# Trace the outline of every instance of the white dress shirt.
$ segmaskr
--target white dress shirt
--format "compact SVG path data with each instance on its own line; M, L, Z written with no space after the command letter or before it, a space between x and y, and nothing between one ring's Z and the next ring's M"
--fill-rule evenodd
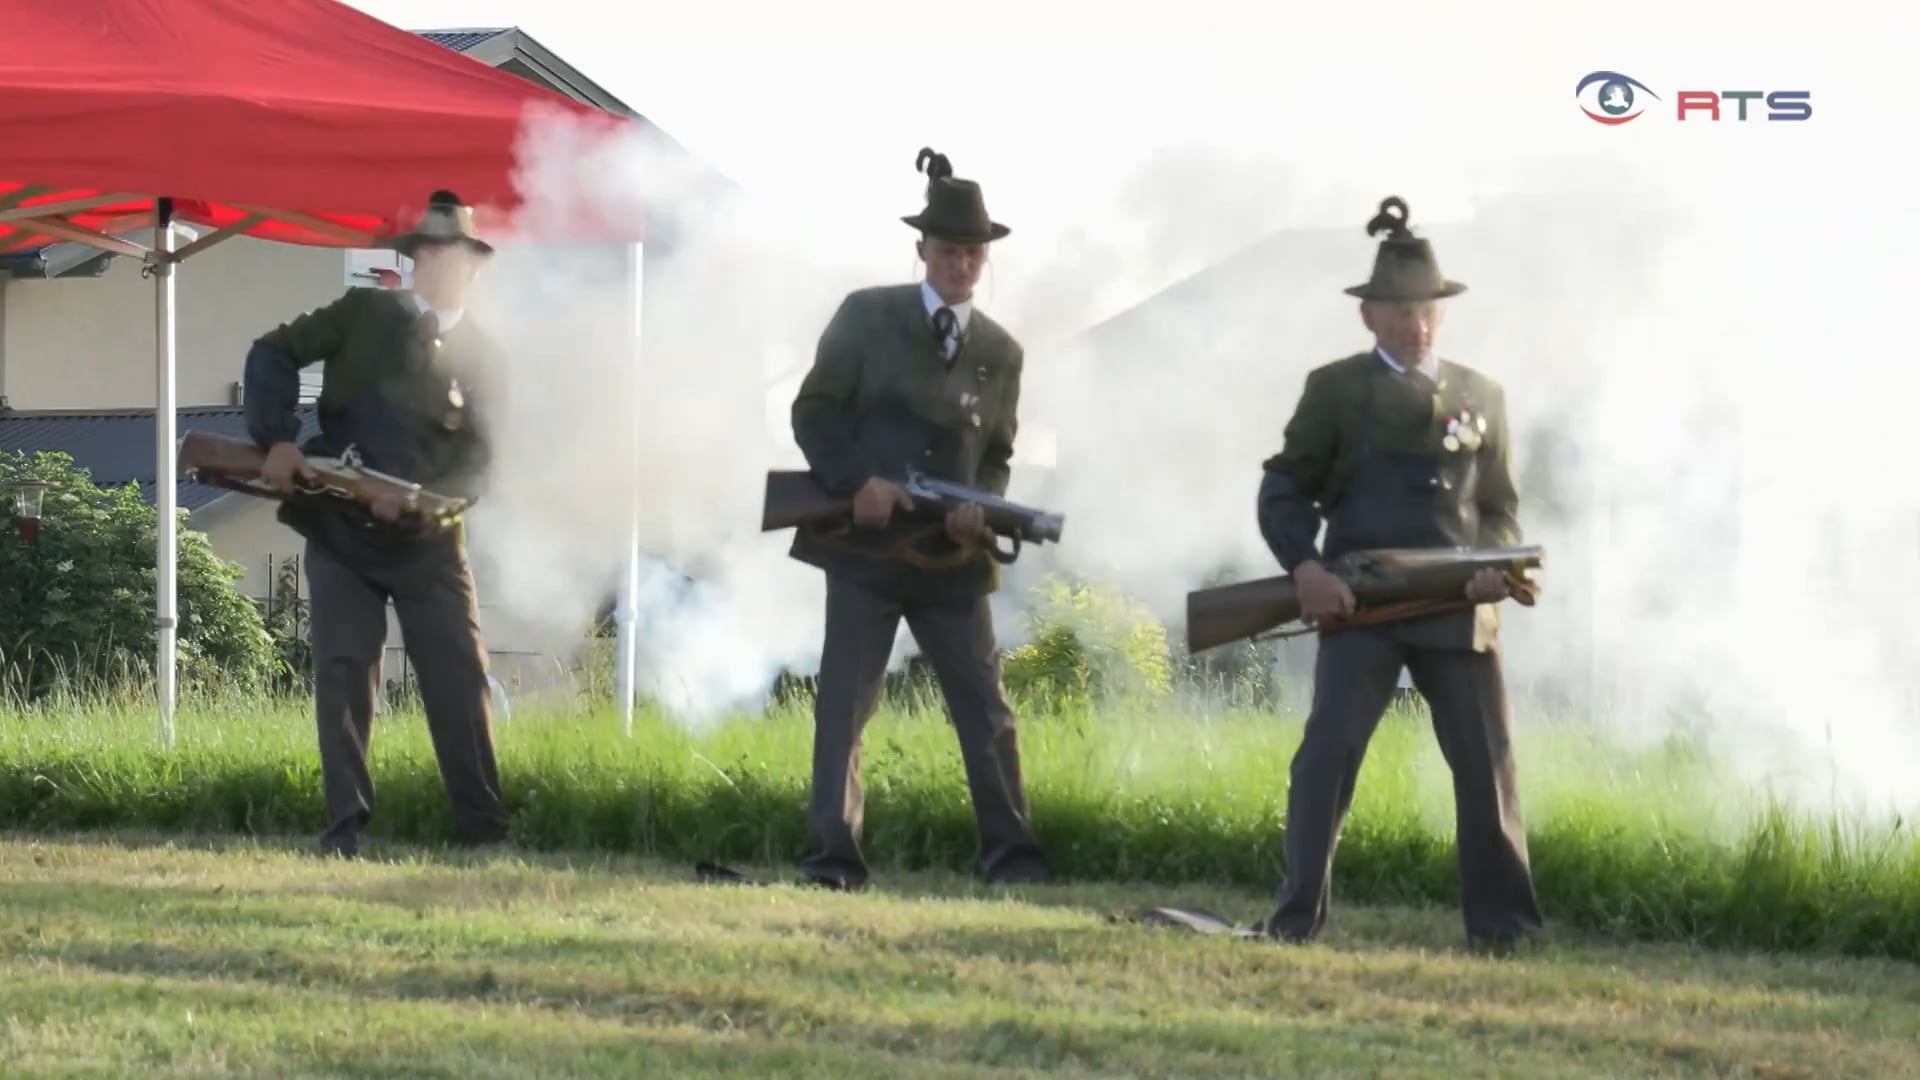
M439 310L431 308L427 301L417 293L410 293L421 315L431 311L437 316L439 333L446 334L460 321L464 309Z
M1438 373L1438 362L1436 357L1430 353L1427 359L1415 370L1437 384L1439 380ZM1398 373L1405 374L1407 369L1382 348L1377 346L1375 352L1390 367Z
M944 342L945 355L951 359L958 347L959 338L966 333L971 312L971 301L964 301L958 304L946 304L929 283L923 280L921 284L921 292L924 304L929 317L942 306L952 309L955 316L956 336Z

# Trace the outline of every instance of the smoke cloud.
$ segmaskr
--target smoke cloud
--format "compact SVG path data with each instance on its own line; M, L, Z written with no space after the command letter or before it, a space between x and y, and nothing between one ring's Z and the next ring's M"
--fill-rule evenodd
M1713 48L1618 37L1603 62L1565 33L1520 56L1490 41L1433 51L1422 23L1356 47L1350 26L1303 25L1286 71L1266 51L1236 50L1215 81L1189 90L1196 121L1174 136L1143 130L1137 152L1092 184L1085 168L1040 156L989 172L955 151L956 171L982 180L991 207L1042 205L1036 192L1075 189L1070 219L1014 222L980 300L1027 345L1021 440L1011 498L1045 500L1069 521L1046 565L1126 589L1178 628L1185 593L1228 569L1242 576L1277 573L1252 519L1260 461L1275 451L1308 369L1371 345L1345 287L1367 277L1375 245L1362 229L1384 195L1399 194L1467 294L1450 303L1438 350L1507 386L1527 540L1547 546L1543 606L1506 615L1507 666L1524 721L1588 722L1636 739L1701 730L1748 776L1799 797L1912 807L1920 798L1914 659L1920 640L1920 472L1901 432L1915 377L1867 310L1915 284L1914 258L1858 188L1862 172L1894 165L1866 101L1894 84L1896 40L1816 57L1782 40L1730 39ZM847 290L916 276L902 214L918 207L924 182L910 167L922 140L946 151L936 131L901 141L894 201L855 219L821 194L845 181L829 160L794 168L791 184L715 198L705 178L647 136L601 141L544 121L522 153L530 223L659 215L685 228L648 267L644 356L625 337L634 318L602 251L509 245L487 275L485 306L513 354L511 423L496 495L476 530L476 551L495 568L493 603L568 643L609 593L634 514L651 561L641 589L643 688L694 721L757 705L777 670L811 671L819 648L822 582L756 526L763 470L798 465L785 410L825 321ZM1670 89L1757 80L1813 89L1814 119L1805 123L1676 122ZM1617 62L1662 92L1636 124L1605 128L1579 116L1572 88L1586 71ZM1225 90L1258 82L1270 93L1237 108Z

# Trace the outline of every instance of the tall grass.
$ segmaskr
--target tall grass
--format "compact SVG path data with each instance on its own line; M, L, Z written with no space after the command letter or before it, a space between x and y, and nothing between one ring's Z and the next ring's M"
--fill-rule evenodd
M1550 920L1625 936L1776 949L1819 949L1920 960L1920 843L1903 822L1819 814L1755 792L1715 766L1706 746L1682 737L1628 749L1576 725L1527 723L1522 715L1515 739L1537 882ZM1301 730L1298 714L1182 695L1154 706L1023 703L1019 731L1033 812L1059 874L1146 882L1219 881L1270 889L1279 883L1288 762ZM671 858L790 863L803 853L812 721L803 703L694 730L642 710L628 739L605 709L518 707L496 733L508 799L521 841L538 847L618 850ZM183 701L174 751L158 748L151 698L66 695L30 707L0 705L0 824L17 828L152 828L273 834L315 832L324 824L310 700L207 698ZM1372 742L1336 867L1336 902L1457 903L1451 786L1421 708L1395 707ZM900 695L870 724L864 747L867 852L877 868L970 868L976 844L957 748L936 696L923 688ZM429 843L451 835L444 794L421 718L403 709L376 721L373 765L378 795L373 835Z

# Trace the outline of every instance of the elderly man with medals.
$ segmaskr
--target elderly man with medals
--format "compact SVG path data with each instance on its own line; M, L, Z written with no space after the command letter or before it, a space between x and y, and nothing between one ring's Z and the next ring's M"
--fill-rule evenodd
M1304 617L1324 620L1354 613L1353 592L1323 565L1356 549L1506 547L1519 543L1518 500L1510 470L1511 444L1502 386L1471 367L1436 357L1433 347L1445 300L1466 290L1441 273L1430 242L1409 232L1406 203L1390 196L1368 226L1369 236L1383 233L1370 282L1344 290L1360 299L1360 316L1375 338L1375 347L1312 370L1284 434L1283 449L1266 462L1258 502L1258 524L1275 557L1296 582ZM1467 587L1468 607L1379 625L1348 628L1319 637L1310 714L1292 765L1285 833L1286 881L1262 929L1272 937L1302 941L1320 932L1329 912L1333 855L1366 749L1404 670L1429 705L1438 742L1453 775L1462 908L1467 935L1476 943L1505 944L1538 934L1543 923L1532 880L1508 732L1509 711L1497 642L1497 603L1510 594L1502 573L1487 569Z
M931 525L908 518L913 504L901 485L909 470L1003 496L1010 476L1023 358L1020 343L972 302L989 246L1011 231L989 218L978 183L953 177L945 157L924 149L917 160L929 177L925 208L903 221L921 234L915 249L927 267L923 282L857 290L844 299L819 340L815 360L791 407L793 431L819 485L854 502L850 524L797 529L791 555L827 574L824 645L817 687L810 824L814 843L801 868L811 882L840 890L862 888L869 872L860 844L864 802L859 773L859 748L866 723L875 710L899 625L903 618L939 680L958 738L980 841L978 872L988 882L1032 882L1046 879L1049 871L1029 819L1013 713L1003 692L988 597L998 584L998 566L985 549L993 542L977 506L959 510Z
M276 491L292 495L299 477L313 477L305 456L339 457L350 450L364 466L449 495L478 496L489 460L487 409L497 402L478 388L502 374L494 344L466 309L468 290L493 248L474 234L471 213L452 192L434 192L419 226L382 244L413 260L412 290L353 288L328 305L301 315L255 340L245 360L245 413L250 435L267 452L261 478ZM365 508L339 500L286 499L278 518L305 538L318 739L328 821L319 843L323 853L353 857L375 805L367 757L391 601L413 669L460 840L472 846L506 842L509 833L490 729L491 701L475 591L460 522L419 522L391 495ZM318 407L319 434L298 446L299 371L313 364L324 364Z

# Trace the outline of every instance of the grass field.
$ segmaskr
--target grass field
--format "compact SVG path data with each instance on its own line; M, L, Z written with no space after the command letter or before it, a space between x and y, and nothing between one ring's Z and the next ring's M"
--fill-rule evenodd
M693 884L684 867L618 855L446 856L404 848L348 865L245 839L98 833L0 840L0 1057L7 1077L510 1077L756 1076L913 1077L1317 1076L1336 1077L1887 1077L1920 1075L1920 980L1906 963L1608 944L1574 933L1518 958L1485 958L1462 950L1455 918L1435 909L1349 909L1324 943L1305 947L1201 937L1124 921L1142 906L1176 902L1251 914L1265 894L1216 886L1063 885L990 890L949 873L901 873L867 895Z
M1741 778L1715 767L1712 745L1677 740L1627 751L1577 727L1528 724L1523 716L1516 738L1538 887L1552 923L1624 939L1920 959L1920 840L1899 820L1871 826L1804 814L1753 792ZM1298 717L1197 707L1022 712L1022 741L1034 815L1059 873L1069 880L1212 885L1270 892L1279 879L1287 762L1298 735ZM539 850L635 854L687 867L700 858L788 866L803 852L810 724L803 710L787 709L690 733L655 715L642 715L629 739L608 715L520 712L497 732L508 798L521 842ZM318 773L306 702L199 704L182 711L176 751L157 749L150 708L74 707L0 713L0 827L312 836L322 825ZM1390 715L1371 748L1336 868L1336 902L1449 908L1457 899L1449 778L1421 713ZM971 819L953 737L938 711L910 701L875 718L867 737L868 847L878 873L967 870L975 850ZM439 841L450 827L442 789L420 718L398 712L376 724L377 838L415 843Z

